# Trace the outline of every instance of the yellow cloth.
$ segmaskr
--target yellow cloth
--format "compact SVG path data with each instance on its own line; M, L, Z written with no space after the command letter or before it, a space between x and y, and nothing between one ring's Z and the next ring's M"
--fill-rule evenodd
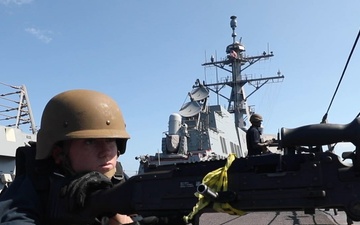
M227 191L228 185L228 179L227 172L232 163L236 159L235 154L230 154L227 159L225 166L208 173L203 179L202 183L206 185L215 192L223 191ZM185 223L189 223L198 212L212 202L209 198L205 198L202 194L195 193L195 196L199 199L197 204L193 207L193 211L188 215L184 217ZM240 210L234 208L228 203L219 203L215 202L213 205L213 209L218 212L224 212L233 215L237 215L241 216L247 213Z

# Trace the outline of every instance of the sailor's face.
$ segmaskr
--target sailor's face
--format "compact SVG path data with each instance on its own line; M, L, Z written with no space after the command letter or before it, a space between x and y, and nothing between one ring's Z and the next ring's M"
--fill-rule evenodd
M71 141L71 144L69 150L69 158L71 163L72 169L76 172L81 172L96 171L105 174L110 171L115 170L117 159L117 147L115 139L76 139Z
M252 124L256 127L261 127L262 121L257 121Z

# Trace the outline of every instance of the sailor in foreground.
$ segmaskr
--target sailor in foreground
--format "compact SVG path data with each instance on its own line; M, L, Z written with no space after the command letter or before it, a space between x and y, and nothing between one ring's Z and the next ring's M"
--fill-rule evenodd
M259 155L270 152L268 148L267 148L272 142L271 140L263 141L261 137L262 133L262 129L261 126L263 119L261 115L255 113L251 115L250 120L250 121L252 125L248 130L246 134L246 138L248 151L248 156L252 156Z
M75 211L80 207L84 206L87 194L96 190L109 188L123 181L123 174L117 158L124 153L129 135L125 129L125 123L120 109L114 100L105 94L89 90L70 90L57 95L48 102L43 112L41 123L41 128L38 133L36 146L29 147L21 153L17 154L17 168L15 180L5 192L0 196L0 224L74 224L79 222L71 221L71 217L64 218L60 212L65 208ZM129 224L134 223L130 216L111 213L105 215L91 215L88 221L94 221L86 224Z

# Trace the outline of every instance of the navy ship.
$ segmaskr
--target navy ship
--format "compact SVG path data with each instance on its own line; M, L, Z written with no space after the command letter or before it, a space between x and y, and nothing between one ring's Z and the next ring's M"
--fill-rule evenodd
M1 128L0 141L1 150L0 153L0 177L1 175L0 190L1 190L7 185L8 185L13 181L15 174L15 163L16 149L21 146L28 146L32 142L36 142L36 135L37 131L33 114L31 108L29 97L25 85L20 86L16 86L0 83L2 92L0 94L0 130Z
M189 101L182 105L179 111L170 115L168 125L168 130L162 139L161 151L152 155L142 155L135 158L140 161L139 174L144 173L149 168L176 163L193 162L214 160L226 158L230 153L234 153L239 157L247 157L246 134L250 117L255 111L253 107L249 106L247 102L248 98L266 84L277 83L282 81L285 77L278 71L275 76L265 77L256 77L244 74L244 70L262 60L266 60L274 56L273 52L264 51L261 55L253 56L249 56L245 54L245 48L241 41L236 40L237 35L235 31L237 24L236 16L231 16L230 26L232 30L232 43L226 47L226 56L222 59L218 60L211 56L210 61L202 64L204 68L213 67L222 70L232 75L217 79L217 83L210 83L202 82L198 79L196 80L192 90L188 93ZM227 108L219 104L219 100L214 106L209 104L210 93L213 93L217 99L222 98L226 99L227 103ZM255 88L249 95L246 95L244 85L249 84ZM277 135L263 135L263 140L274 139ZM224 89L230 89L230 97L223 94Z

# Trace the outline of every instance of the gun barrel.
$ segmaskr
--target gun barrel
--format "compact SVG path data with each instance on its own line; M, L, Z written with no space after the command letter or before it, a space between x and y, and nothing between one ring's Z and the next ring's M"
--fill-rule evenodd
M304 126L292 129L284 128L281 129L281 147L302 146L314 146L325 145L340 142L351 142L355 145L359 145L360 137L360 118L357 118L348 124L316 124Z
M217 199L218 197L218 193L215 192L211 190L208 186L204 184L200 184L197 188L197 192L213 200Z

